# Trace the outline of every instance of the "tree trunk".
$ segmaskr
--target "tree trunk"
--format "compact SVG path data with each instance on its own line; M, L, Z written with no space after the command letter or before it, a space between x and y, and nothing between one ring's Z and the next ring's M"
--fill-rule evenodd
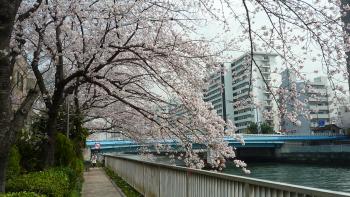
M0 104L1 102L0 109L0 146L0 193L5 191L5 178L7 161L9 149L9 141L6 139L9 134L10 130L10 124L12 115L11 111L10 92L10 68L8 58L2 56L0 59Z
M4 152L2 151L0 154L0 162L1 160L0 165L0 190L1 192L5 192L6 175L6 171L8 159L8 151Z
M21 2L20 0L0 0L0 65L0 125L0 177L0 193L5 192L5 178L7 162L10 144L9 140L6 139L10 131L10 125L12 117L12 113L10 97L11 84L12 66L11 66L8 53L9 53L9 45L15 19L16 14L19 6Z
M48 168L53 166L55 162L55 145L57 129L58 108L58 107L53 106L49 109L48 116L49 116L48 119L46 127L46 133L48 138L47 140L45 154L45 168Z

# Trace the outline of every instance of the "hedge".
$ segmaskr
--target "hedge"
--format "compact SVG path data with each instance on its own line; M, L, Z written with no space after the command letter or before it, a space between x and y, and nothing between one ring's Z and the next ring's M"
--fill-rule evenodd
M21 192L19 191L35 192L39 194L44 194L50 197L61 197L66 196L70 193L71 187L70 182L74 176L72 172L68 172L68 169L65 170L61 168L52 169L45 171L38 172L34 172L19 176L9 180L6 185L6 190L10 192Z

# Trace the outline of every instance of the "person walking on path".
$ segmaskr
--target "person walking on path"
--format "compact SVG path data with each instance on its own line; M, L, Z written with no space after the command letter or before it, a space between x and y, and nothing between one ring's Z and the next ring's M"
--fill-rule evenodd
M97 159L97 155L95 154L93 154L91 159L92 167L96 167Z

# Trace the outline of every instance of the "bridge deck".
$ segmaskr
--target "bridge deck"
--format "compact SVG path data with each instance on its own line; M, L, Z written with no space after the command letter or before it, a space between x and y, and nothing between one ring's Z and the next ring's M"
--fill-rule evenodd
M225 141L229 142L230 145L237 147L243 147L247 148L254 147L261 147L268 148L279 147L286 142L292 142L315 141L335 141L350 140L350 136L340 135L311 135L307 136L287 135L242 135L245 142L245 146L241 145L238 141L231 137L224 137ZM95 149L95 144L99 142L100 146L98 149L102 149L106 150L110 149L131 150L137 149L145 145L137 144L136 142L129 140L106 140L102 141L87 141L87 147L92 148L90 149ZM170 140L158 141L149 141L148 145L159 143L168 145L176 147L180 144L175 140L169 139ZM195 146L200 149L203 148L199 143L193 146Z

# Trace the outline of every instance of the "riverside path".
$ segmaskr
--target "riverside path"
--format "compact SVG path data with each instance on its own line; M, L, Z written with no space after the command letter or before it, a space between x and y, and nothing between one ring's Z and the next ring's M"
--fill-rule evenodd
M124 196L121 192L121 190L114 185L113 185L111 181L107 176L104 171L103 168L90 168L90 170L86 172L84 172L84 182L82 188L82 197L95 197L99 196L104 197L124 197Z

